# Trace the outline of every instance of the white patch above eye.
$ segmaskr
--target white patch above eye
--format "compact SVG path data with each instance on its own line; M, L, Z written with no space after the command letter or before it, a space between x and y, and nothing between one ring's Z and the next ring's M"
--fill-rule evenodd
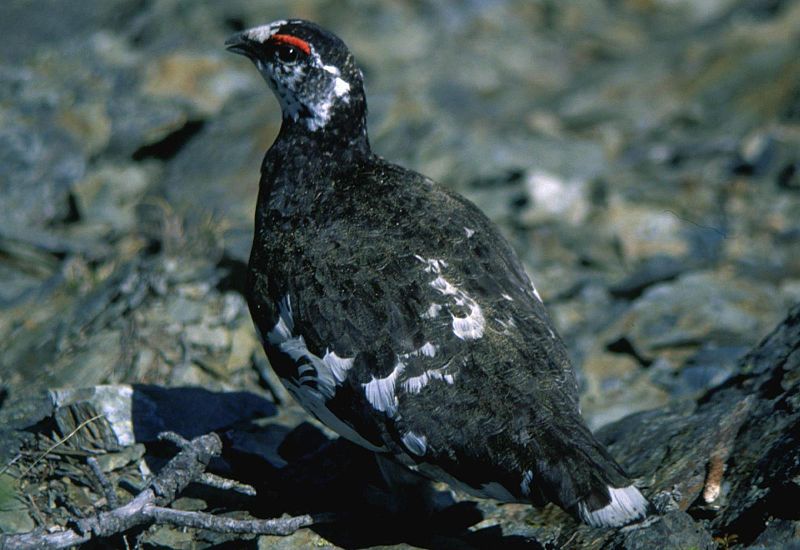
M390 418L396 414L398 402L395 387L398 377L405 369L405 364L398 362L392 372L384 378L375 378L374 375L370 382L362 384L368 402L377 410L386 413Z
M423 435L418 435L411 431L409 431L402 436L402 442L410 452L421 457L425 454L427 446L427 438Z
M287 24L287 20L278 20L266 25L252 28L244 31L244 35L251 40L262 43L267 41L272 35L276 33L279 28Z

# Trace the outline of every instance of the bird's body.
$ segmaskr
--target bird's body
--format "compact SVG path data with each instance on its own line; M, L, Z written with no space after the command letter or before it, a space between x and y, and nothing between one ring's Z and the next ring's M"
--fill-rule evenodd
M290 392L311 414L346 438L429 477L446 481L479 496L535 503L554 501L592 525L620 525L644 516L648 503L584 425L579 413L577 386L563 343L553 329L539 295L509 245L493 225L473 204L422 176L372 155L366 133L366 107L360 73L342 42L311 22L282 21L247 31L228 42L232 50L251 56L282 103L284 120L280 134L264 159L256 217L256 230L248 271L248 304L270 362Z

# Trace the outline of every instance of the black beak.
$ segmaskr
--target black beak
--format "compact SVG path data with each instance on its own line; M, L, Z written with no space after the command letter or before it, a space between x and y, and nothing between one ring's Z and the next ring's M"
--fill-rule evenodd
M226 39L225 44L227 50L239 54L244 55L250 58L254 57L255 53L252 41L246 37L244 33L238 33Z

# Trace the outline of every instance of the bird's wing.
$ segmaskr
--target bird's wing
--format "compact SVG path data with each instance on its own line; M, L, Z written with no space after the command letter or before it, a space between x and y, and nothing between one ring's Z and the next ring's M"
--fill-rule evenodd
M445 192L420 178L409 189L373 207L381 219L354 225L351 211L342 223L333 222L316 226L313 241L304 251L305 268L298 269L285 295L278 297L276 322L267 339L297 366L293 392L307 408L340 433L371 448L384 448L396 454L401 451L415 460L434 454L454 455L473 440L493 434L505 434L525 424L545 424L560 408L577 409L577 388L562 342L552 330L540 298L513 252L488 219L468 201ZM403 201L427 211L404 217ZM360 440L345 432L350 428L359 434Z

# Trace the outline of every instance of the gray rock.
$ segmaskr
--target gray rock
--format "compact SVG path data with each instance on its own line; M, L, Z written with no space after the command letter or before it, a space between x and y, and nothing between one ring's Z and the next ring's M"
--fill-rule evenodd
M717 546L711 535L704 527L685 512L675 511L658 518L651 524L640 528L634 528L620 532L611 543L610 547L622 550L648 550L654 548L676 550L691 548L710 550L716 549Z
M733 279L723 273L699 272L685 275L672 282L659 284L648 289L643 294L609 332L628 339L638 355L651 360L670 348L685 348L705 343L720 346L754 343L769 325L765 322L770 316L776 321L781 304L771 292L741 280ZM608 342L617 339L609 335Z

